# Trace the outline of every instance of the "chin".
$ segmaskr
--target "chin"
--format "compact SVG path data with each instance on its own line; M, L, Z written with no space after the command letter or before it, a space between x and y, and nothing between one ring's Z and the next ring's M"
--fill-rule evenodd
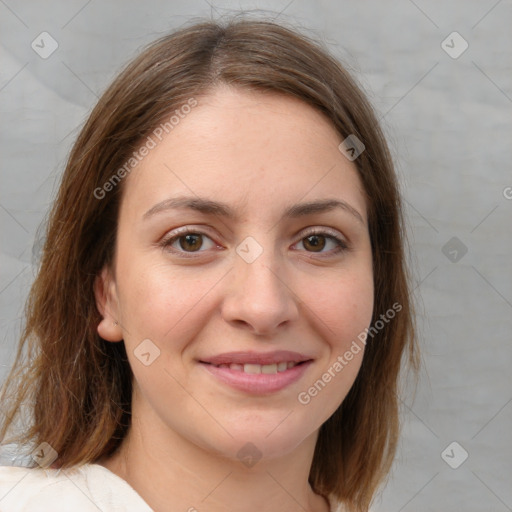
M214 451L220 455L234 461L238 461L250 469L260 460L269 460L285 456L291 453L302 443L315 434L312 445L316 440L316 430L310 431L305 431L304 420L300 426L289 424L287 420L283 421L290 411L280 413L280 420L272 423L272 428L267 427L270 422L265 422L259 427L249 420L240 423L234 428L228 428L229 435L221 436L217 439L205 440L209 450Z

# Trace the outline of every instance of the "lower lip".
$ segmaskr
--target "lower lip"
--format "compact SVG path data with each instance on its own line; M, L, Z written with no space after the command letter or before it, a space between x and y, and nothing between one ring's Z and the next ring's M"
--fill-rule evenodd
M204 368L220 380L232 387L241 391L252 394L265 394L277 392L285 388L300 379L312 361L308 361L284 371L273 374L250 374L243 371L217 367L211 364L204 363L200 363Z

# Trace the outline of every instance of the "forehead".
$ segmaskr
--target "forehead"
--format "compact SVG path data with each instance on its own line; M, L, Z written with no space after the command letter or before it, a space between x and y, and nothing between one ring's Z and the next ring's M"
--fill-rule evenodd
M214 196L237 207L251 203L260 204L263 198L274 203L315 199L319 196L343 194L350 197L354 207L365 213L364 194L355 165L344 157L337 147L342 139L331 123L323 114L299 99L284 95L222 86L215 89L208 95L198 98L196 106L181 115L159 138L151 135L156 145L138 164L125 182L125 199L136 209L145 207L174 195Z

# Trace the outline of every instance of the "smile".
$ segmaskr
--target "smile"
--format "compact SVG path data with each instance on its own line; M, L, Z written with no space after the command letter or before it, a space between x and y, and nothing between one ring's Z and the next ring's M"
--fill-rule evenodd
M267 395L281 391L299 380L313 362L313 359L296 354L286 357L277 353L270 355L250 355L240 353L233 357L233 353L229 356L231 363L226 355L213 358L209 361L199 361L200 366L221 385L252 395ZM237 362L232 362L233 358ZM259 358L260 363L256 362Z
M262 364L250 364L252 363L240 364L237 363L214 365L218 368L228 368L232 370L238 371L242 371L248 374L275 374L279 372L283 372L295 366L300 363L290 361L288 362L284 361L279 363L260 365Z

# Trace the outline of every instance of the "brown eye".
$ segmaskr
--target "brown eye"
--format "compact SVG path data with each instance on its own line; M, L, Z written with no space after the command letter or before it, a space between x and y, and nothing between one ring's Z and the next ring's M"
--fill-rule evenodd
M182 249L189 252L193 252L197 251L201 248L203 241L201 234L189 234L179 237L179 244Z
M299 241L298 246L307 252L318 254L318 257L328 257L333 256L346 250L349 248L347 242L342 238L330 231L317 230L319 231L311 231Z
M326 237L322 235L311 235L303 239L303 244L306 250L314 252L321 252L324 248L326 244Z
M192 255L192 253L202 253L215 247L215 244L210 237L202 233L188 230L189 231L183 231L179 234L163 240L160 245L166 250L174 254L183 256Z

